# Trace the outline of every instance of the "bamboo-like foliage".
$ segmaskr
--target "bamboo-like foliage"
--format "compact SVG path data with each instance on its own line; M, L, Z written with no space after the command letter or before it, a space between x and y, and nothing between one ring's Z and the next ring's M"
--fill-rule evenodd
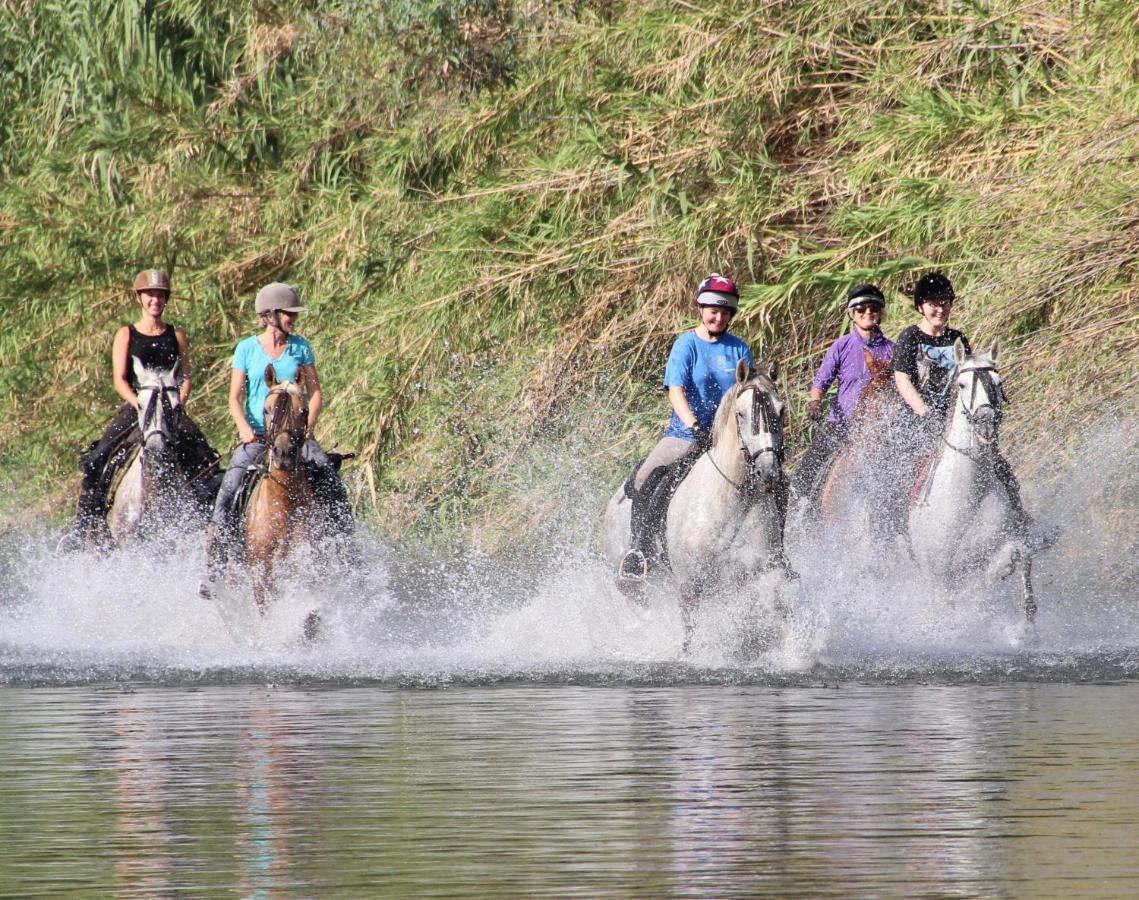
M387 533L466 531L488 546L556 517L557 502L584 476L595 489L572 495L590 505L652 439L664 418L659 378L670 339L688 324L691 287L709 270L729 272L744 285L737 329L763 357L781 359L798 443L806 384L826 345L845 326L839 299L854 281L877 280L892 299L888 332L914 320L898 289L926 266L942 266L961 290L955 320L976 339L1006 338L1014 406L1006 432L1023 471L1069 448L1052 424L1058 408L1075 424L1091 424L1111 402L1132 410L1139 330L1134 262L1139 248L1133 167L1139 133L1135 72L1139 23L1129 2L909 0L736 0L707 4L497 0L227 4L210 0L0 2L0 275L6 295L0 308L0 463L24 510L66 509L73 489L75 454L110 417L109 340L113 325L135 314L127 288L137 268L165 264L176 281L169 317L189 329L197 368L191 410L223 450L233 440L223 400L232 343L253 330L252 295L268 279L292 281L310 305L300 327L314 342L328 399L321 439L362 453L351 480L359 503ZM572 457L578 476L551 461Z

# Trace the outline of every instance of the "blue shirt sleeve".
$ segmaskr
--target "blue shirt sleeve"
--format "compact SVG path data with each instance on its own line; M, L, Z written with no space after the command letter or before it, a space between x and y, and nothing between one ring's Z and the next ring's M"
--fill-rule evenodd
M246 340L242 340L236 345L231 364L231 369L248 373L249 363L249 348Z
M671 386L686 387L692 383L693 378L692 374L696 356L689 340L690 334L686 332L675 340L669 354L665 370L664 385L666 389Z
M299 348L298 361L300 366L310 366L315 365L315 354L310 344L307 339L298 337Z

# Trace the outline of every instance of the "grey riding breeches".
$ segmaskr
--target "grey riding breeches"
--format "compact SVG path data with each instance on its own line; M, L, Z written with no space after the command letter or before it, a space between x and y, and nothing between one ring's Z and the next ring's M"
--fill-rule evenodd
M638 490L642 489L652 473L656 470L670 465L688 454L694 446L692 442L680 438L666 436L661 439L638 469L634 481L634 487Z

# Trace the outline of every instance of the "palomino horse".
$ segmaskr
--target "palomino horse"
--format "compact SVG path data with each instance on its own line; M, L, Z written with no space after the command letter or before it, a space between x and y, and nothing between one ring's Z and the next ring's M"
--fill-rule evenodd
M138 386L138 425L141 436L140 448L120 479L107 515L108 528L116 544L121 545L132 538L149 534L154 527L174 524L197 507L197 501L187 484L187 477L180 464L176 447L178 420L182 413L179 389L178 363L169 370L152 370L143 367L137 358L132 357L132 365Z
M244 558L253 576L254 599L260 612L266 611L277 568L292 549L307 541L315 503L302 455L308 420L308 401L305 392L298 384L287 381L277 382L270 366L266 373L270 389L264 404L265 440L267 448L264 473L254 488L245 510L244 525ZM315 624L311 613L306 623L306 632Z
M1032 552L1021 538L1009 534L1010 504L995 475L1002 408L1005 400L997 365L1000 349L998 341L988 350L969 355L959 339L954 346L955 374L951 409L941 440L919 498L909 515L909 533L913 556L922 570L948 586L964 572L986 570L989 576L1007 576L1018 564L1021 570L1025 616L1031 624L1037 611L1031 578Z
M685 649L689 645L696 606L702 593L738 589L773 569L784 572L783 538L784 492L783 469L783 431L785 404L774 382L778 367L773 362L756 371L740 360L736 373L736 383L724 396L713 424L710 448L699 457L673 493L664 524L665 547L674 585L679 592L685 627ZM631 502L622 486L610 499L603 517L603 551L614 571L631 544Z
M840 524L861 529L863 519L868 519L868 533L881 537L890 529L888 496L899 490L897 479L891 477L890 467L883 464L883 438L889 431L898 410L898 398L893 386L890 360L878 360L865 348L863 352L870 379L864 387L848 423L844 444L835 454L820 491L818 505L821 522L828 525Z

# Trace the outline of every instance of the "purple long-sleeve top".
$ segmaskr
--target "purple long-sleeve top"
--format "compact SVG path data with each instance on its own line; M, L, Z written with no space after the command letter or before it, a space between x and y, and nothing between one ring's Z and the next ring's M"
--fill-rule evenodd
M825 393L837 379L838 384L837 399L831 406L828 420L835 422L845 422L850 418L865 386L871 380L863 352L867 348L875 359L890 361L893 354L894 343L878 331L865 341L855 330L839 339L829 348L811 386Z

